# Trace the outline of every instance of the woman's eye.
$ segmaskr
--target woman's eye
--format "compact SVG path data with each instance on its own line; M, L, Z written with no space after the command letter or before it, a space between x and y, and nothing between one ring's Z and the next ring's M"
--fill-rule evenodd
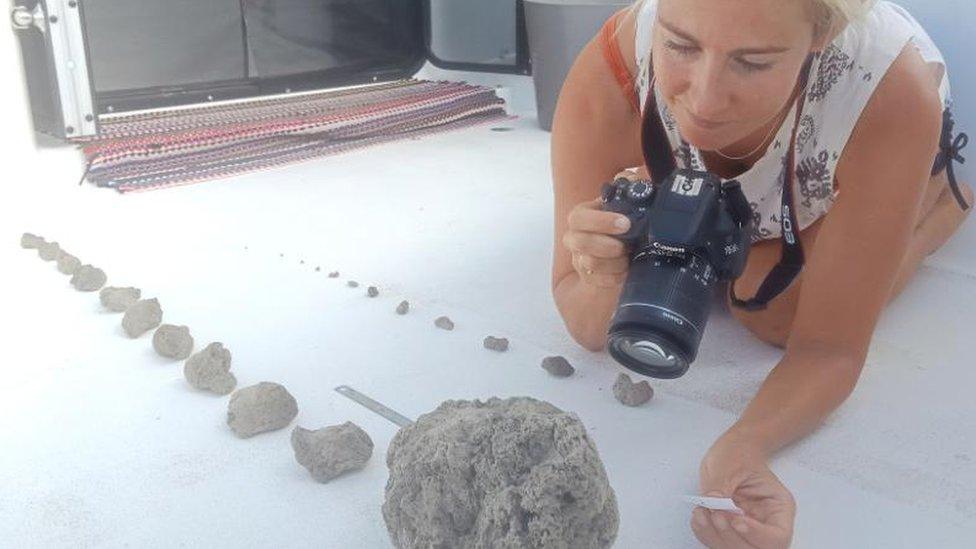
M665 46L674 51L680 55L687 56L696 52L698 48L694 46L683 45L670 41L666 41ZM748 72L755 72L769 69L773 65L770 63L755 63L746 61L742 59L737 60L744 69Z
M666 41L666 46L670 49L674 50L680 54L685 55L689 54L695 51L696 47L678 44L670 41Z
M749 72L756 71L760 71L765 70L771 67L771 63L758 64L760 63L753 63L743 60L739 60L740 64Z

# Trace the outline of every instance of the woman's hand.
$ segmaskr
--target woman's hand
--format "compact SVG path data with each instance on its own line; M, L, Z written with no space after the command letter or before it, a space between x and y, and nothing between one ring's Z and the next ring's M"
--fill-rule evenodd
M729 497L745 512L744 516L729 512L710 510L698 507L694 510L691 523L693 532L700 541L711 548L781 549L789 547L792 539L796 504L790 492L767 466L766 458L759 449L747 441L728 434L719 439L708 452L701 463L700 472L701 491L706 496Z
M624 234L630 227L630 221L626 216L602 210L602 200L598 198L578 205L568 215L568 227L563 239L563 244L572 253L572 264L583 282L599 287L616 288L624 283L629 266L629 258L626 247L617 236ZM615 178L624 177L632 179L638 177L634 173L627 171L618 174Z

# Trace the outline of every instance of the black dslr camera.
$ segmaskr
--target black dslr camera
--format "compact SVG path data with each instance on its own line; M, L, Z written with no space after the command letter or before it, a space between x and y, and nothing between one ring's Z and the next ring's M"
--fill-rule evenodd
M631 228L621 238L631 250L629 272L609 329L608 350L618 362L630 369L647 376L670 379L682 376L696 357L700 341L706 325L716 282L738 278L745 267L750 245L751 209L736 180L723 183L714 173L678 168L660 185L654 186L649 180L631 181L621 178L604 186L602 194L603 209L625 215L631 220Z

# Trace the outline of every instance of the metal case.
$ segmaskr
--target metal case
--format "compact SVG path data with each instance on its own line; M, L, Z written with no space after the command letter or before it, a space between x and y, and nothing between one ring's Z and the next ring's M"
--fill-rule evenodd
M97 136L97 119L93 103L93 92L82 23L81 4L76 0L49 0L43 1L15 0L11 15L12 25L19 33L34 124L37 131L63 138Z
M531 74L521 0L303 0L32 0L13 0L11 22L20 40L35 130L63 139L84 140L99 137L99 115L244 98L251 98L410 78L428 61L445 69ZM472 29L477 29L484 40L503 35L510 44L482 46L480 53L462 46L472 43ZM485 59L484 49L504 52L504 58ZM445 21L439 13L468 20ZM438 44L448 43L448 56Z

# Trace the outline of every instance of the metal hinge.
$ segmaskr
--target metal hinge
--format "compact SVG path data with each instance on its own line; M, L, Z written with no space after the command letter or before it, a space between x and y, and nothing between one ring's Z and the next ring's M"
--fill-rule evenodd
M38 29L42 33L46 33L46 18L41 3L37 3L32 11L25 6L16 6L11 11L11 24L14 29L20 31L28 30L33 27Z

